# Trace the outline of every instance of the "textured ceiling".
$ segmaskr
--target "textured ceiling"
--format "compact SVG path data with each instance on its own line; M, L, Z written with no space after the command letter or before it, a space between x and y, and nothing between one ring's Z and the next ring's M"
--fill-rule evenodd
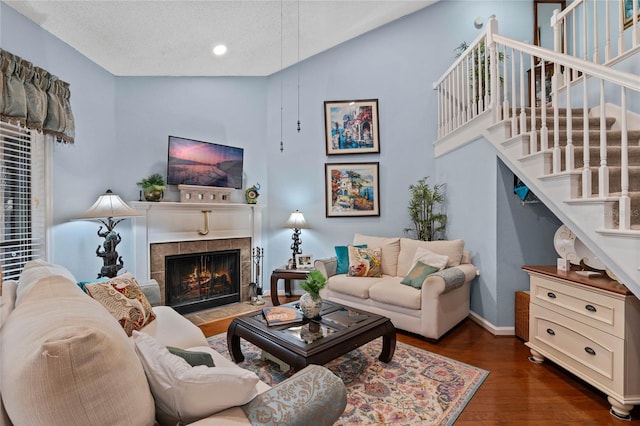
M108 71L119 76L261 76L268 75L366 32L434 3L439 0L421 1L386 0L382 1L350 0L334 1L311 0L289 1L148 0L144 1L121 0L117 1L14 1L2 1L56 36ZM228 54L217 58L211 53L213 46L224 42L228 47Z

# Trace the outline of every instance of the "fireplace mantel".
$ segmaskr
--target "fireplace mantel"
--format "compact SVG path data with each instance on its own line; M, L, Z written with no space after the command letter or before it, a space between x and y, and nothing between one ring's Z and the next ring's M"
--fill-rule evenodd
M248 237L252 239L252 246L262 247L261 231L262 227L262 204L222 203L147 202L132 201L128 203L131 207L144 212L145 216L135 217L133 221L134 250L136 259L136 276L150 279L150 245L156 243L191 241L200 241Z

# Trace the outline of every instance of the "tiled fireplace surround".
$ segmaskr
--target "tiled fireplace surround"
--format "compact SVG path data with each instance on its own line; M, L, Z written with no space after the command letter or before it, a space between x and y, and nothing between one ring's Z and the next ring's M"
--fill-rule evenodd
M161 304L165 305L165 255L190 254L233 249L240 249L241 301L250 300L249 287L252 266L251 251L252 247L262 247L261 238L261 206L235 203L225 203L213 204L170 202L130 202L131 207L144 211L146 215L135 218L133 228L136 261L135 276L155 279L160 286Z

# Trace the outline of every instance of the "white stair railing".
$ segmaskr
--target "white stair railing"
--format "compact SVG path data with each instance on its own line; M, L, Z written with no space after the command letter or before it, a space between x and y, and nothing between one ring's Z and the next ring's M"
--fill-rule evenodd
M626 57L640 47L640 24L637 19L631 19L639 14L638 2L631 0L575 0L568 7L561 11L555 11L550 23L554 32L554 51L562 53L596 63L609 65Z
M627 116L627 100L629 96L640 99L640 82L637 76L612 69L603 65L521 42L499 35L496 17L491 15L486 29L454 63L434 85L439 95L438 137L442 138L455 132L479 114L489 113L495 123L505 118L511 125L511 136L528 135L530 141L528 154L552 152L552 168L546 173L574 172L576 142L580 142L583 151L582 182L582 198L616 199L618 203L619 217L605 226L629 231L631 222L628 167L629 163L627 120L621 120L620 194L610 198L609 189L609 165L607 159L608 133L604 115L606 102L620 104L622 118ZM598 195L593 195L591 169L592 142L589 137L589 115L594 108L600 111L600 138L597 153L599 157L598 180ZM568 130L566 143L561 146L558 122L567 113ZM582 141L576 141L573 137L580 137L579 132L573 132L571 121L575 113L582 122ZM549 130L547 123L548 114L553 120L553 130ZM549 132L553 133L553 143L549 145ZM530 119L530 129L525 125Z

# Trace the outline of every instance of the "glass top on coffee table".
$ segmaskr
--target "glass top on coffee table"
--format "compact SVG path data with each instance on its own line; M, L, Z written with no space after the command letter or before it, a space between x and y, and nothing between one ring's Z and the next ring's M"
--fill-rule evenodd
M383 337L383 348L379 359L384 362L389 362L393 356L396 341L395 328L389 319L383 316L352 308L324 300L319 320L304 320L298 323L269 326L266 321L262 312L256 312L234 319L230 325L227 334L227 341L230 354L235 362L240 362L245 359L241 352L239 338L243 338L275 356L290 365L295 371L309 364L323 364L356 348L378 337ZM297 302L280 305L296 308Z

